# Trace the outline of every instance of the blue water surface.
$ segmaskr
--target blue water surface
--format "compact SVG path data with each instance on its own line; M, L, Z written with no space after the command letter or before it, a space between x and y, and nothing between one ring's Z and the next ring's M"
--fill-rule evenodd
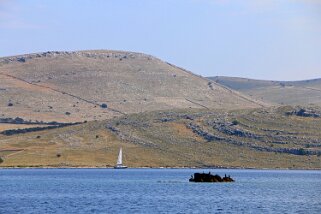
M228 174L235 179L236 183L191 183L187 181L194 172L206 172L210 170L198 169L128 169L124 170L104 169L0 169L0 213L140 213L305 213L321 213L321 171L256 170L211 169L211 173L221 175Z

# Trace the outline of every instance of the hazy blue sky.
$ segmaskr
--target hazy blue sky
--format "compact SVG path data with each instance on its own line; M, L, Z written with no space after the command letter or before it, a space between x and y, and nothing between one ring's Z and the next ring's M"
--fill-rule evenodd
M0 0L0 56L4 56L52 50L69 50L102 49L125 50L141 52L150 54L204 76L215 76L219 75L247 77L260 79L291 80L321 78L321 1L315 0L145 0L17 0Z

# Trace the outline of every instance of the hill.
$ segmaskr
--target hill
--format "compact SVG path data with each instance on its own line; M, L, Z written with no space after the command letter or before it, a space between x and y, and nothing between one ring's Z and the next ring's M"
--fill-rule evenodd
M208 77L213 81L240 92L246 94L252 98L260 100L264 102L277 104L282 105L307 105L311 104L321 106L321 79L306 80L300 81L273 81L257 80L242 78L217 76L219 77Z
M20 134L7 135L1 134L0 155L4 161L0 166L27 166L42 167L46 166L59 167L98 167L113 166L117 158L119 147L123 147L125 164L131 167L162 167L190 166L207 167L211 166L222 167L279 168L299 168L310 169L314 168L321 169L321 133L319 129L321 125L321 109L280 107L259 109L226 111L220 110L195 110L197 109L160 111L132 114L105 121L94 121L71 126Z
M27 121L44 121L73 122L108 119L126 114L158 110L188 108L202 108L206 109L215 108L225 109L252 108L261 106L263 104L213 82L151 56L139 53L116 51L108 51L98 50L96 51L61 52L48 52L0 58L0 98L1 118L21 118Z

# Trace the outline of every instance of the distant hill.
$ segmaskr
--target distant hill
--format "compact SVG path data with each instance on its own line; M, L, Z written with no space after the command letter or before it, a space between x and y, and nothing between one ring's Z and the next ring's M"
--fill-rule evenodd
M302 81L274 81L256 80L243 78L231 77L218 76L216 77L208 77L213 81L240 92L246 94L251 97L265 102L283 105L307 105L312 104L316 105L321 106L321 79L306 80Z
M248 97L209 80L193 74L185 70L145 54L129 52L96 50L96 51L58 52L47 52L0 58L0 118L14 118L19 117L25 120L72 122L88 120L102 120L126 114L157 110L190 108L221 109L255 108L265 105Z

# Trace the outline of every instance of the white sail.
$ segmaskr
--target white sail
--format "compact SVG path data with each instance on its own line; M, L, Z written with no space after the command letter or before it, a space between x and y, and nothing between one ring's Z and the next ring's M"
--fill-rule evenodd
M117 165L122 165L122 148L120 148L120 149L117 161Z
M120 148L119 155L118 154L117 164L113 167L116 169L125 169L128 167L122 164L122 148Z

